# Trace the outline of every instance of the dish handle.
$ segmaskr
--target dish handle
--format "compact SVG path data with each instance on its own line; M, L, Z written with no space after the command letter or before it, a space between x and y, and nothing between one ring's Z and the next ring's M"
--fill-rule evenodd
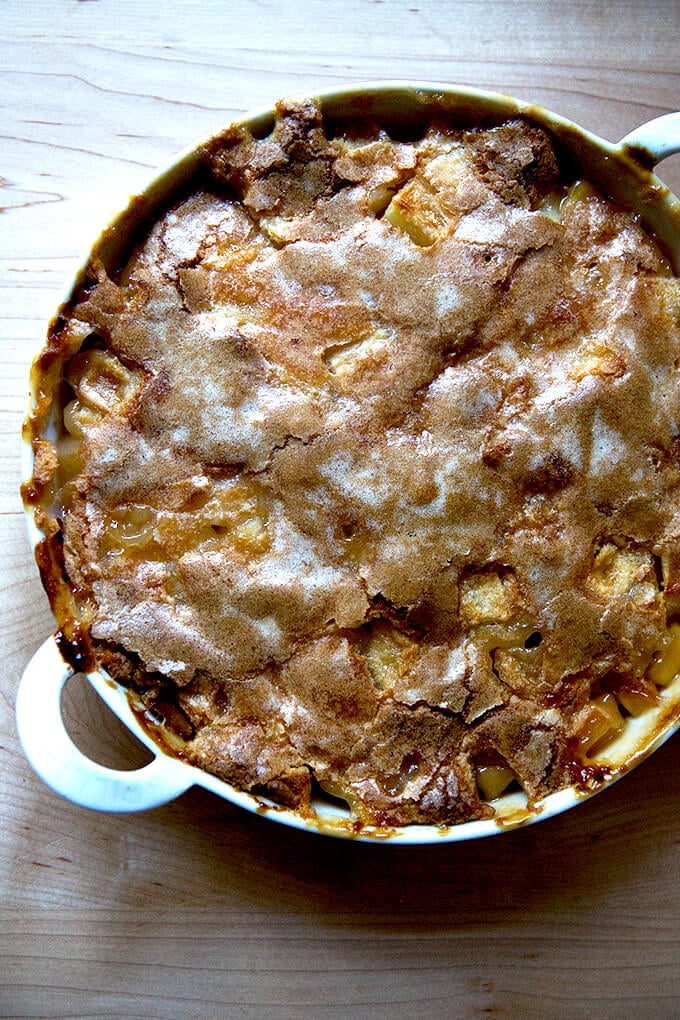
M635 129L620 141L619 148L627 150L636 161L650 167L655 165L667 157L680 152L680 112L673 112L659 117L647 122Z
M64 686L75 672L62 658L54 638L50 636L36 652L26 668L20 683L16 706L16 715L19 737L28 760L39 776L56 792L80 806L107 812L129 812L145 810L164 804L186 791L194 782L185 764L160 753L148 764L137 770L121 771L105 767L91 760L76 747L65 728L61 710L61 695Z

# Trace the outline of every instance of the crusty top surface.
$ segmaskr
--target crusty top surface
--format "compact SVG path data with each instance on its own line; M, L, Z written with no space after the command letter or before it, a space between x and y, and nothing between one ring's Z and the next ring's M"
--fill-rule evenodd
M142 686L184 713L189 758L237 784L301 806L308 797L310 775L350 801L360 817L380 822L449 821L489 814L474 785L476 762L507 763L531 797L564 784L574 732L590 698L617 678L641 676L664 639L678 584L680 295L668 264L636 219L587 187L563 181L547 134L521 120L471 132L435 124L418 143L395 142L374 128L328 140L316 106L282 103L273 135L259 140L234 130L213 141L203 153L215 186L191 194L162 215L117 282L105 276L80 296L64 329L113 358L108 364L81 352L66 371L81 417L79 459L61 492L66 573L89 614L91 636L109 667L127 656L147 675Z

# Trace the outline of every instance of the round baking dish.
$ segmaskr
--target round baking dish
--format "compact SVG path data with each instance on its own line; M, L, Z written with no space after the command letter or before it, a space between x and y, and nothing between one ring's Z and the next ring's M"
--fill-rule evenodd
M20 739L30 763L48 785L73 802L97 810L117 812L142 810L163 804L197 784L233 803L299 829L360 840L409 845L461 840L490 835L558 814L610 785L658 748L680 726L680 674L662 689L657 705L628 721L621 735L593 760L593 764L575 784L530 805L521 793L506 793L494 801L495 818L450 826L414 825L390 828L359 824L333 799L313 801L314 812L303 815L238 789L172 755L172 737L157 726L144 722L132 694L102 671L88 672L87 679L113 712L153 752L153 762L136 771L116 771L96 764L82 754L68 736L61 717L61 691L79 665L59 631L38 649L22 677L17 700L17 720ZM356 85L319 93L311 97L320 102L325 117L334 122L371 119L389 130L416 134L434 113L445 114L464 126L520 115L547 129L578 172L615 200L635 210L669 255L676 273L680 272L680 203L651 171L655 163L680 150L680 112L648 122L615 145L546 110L503 95L430 83L385 82ZM94 256L108 266L117 265L133 237L191 179L200 163L197 146L183 151L107 225L70 284L60 310L70 301ZM259 137L266 135L275 123L273 109L252 112L237 121ZM33 475L31 417L36 405L36 390L31 391L24 445L23 476L27 487ZM37 555L44 537L35 523L29 499L25 502L31 542Z

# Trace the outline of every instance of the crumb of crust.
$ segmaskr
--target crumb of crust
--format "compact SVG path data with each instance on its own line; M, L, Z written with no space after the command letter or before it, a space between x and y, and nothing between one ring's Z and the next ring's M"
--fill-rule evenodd
M284 102L264 139L238 127L216 137L201 152L213 182L165 211L115 281L102 270L77 296L56 340L66 379L68 441L58 447L36 435L34 486L45 496L35 515L54 547L44 563L56 611L58 587L70 583L85 614L97 660L181 736L187 759L241 788L307 813L319 787L346 802L360 821L379 825L444 824L494 815L480 768L538 798L570 782L570 754L618 724L606 696L634 681L653 699L646 672L670 641L668 623L680 609L679 426L680 288L662 254L634 217L583 184L563 178L549 134L523 120L468 131L438 120L415 142L396 142L374 124L333 135L316 104ZM601 729L583 735L591 716Z

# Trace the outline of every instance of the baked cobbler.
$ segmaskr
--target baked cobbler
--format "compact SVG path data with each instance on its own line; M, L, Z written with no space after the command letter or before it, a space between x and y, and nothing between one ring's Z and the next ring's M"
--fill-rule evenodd
M41 384L32 429L36 473L25 493L46 536L38 557L66 645L135 691L149 714L175 734L174 752L234 785L306 813L317 788L348 803L358 824L450 823L493 816L495 799L515 783L533 801L597 770L597 754L633 716L651 708L680 665L680 386L680 286L662 252L637 219L560 166L556 145L545 131L523 118L473 128L435 119L417 140L399 140L369 122L334 131L313 102L280 103L274 130L263 139L233 128L204 146L202 175L162 213L115 274L96 262L55 326L35 369ZM55 440L47 429L54 406L63 412L63 433Z

